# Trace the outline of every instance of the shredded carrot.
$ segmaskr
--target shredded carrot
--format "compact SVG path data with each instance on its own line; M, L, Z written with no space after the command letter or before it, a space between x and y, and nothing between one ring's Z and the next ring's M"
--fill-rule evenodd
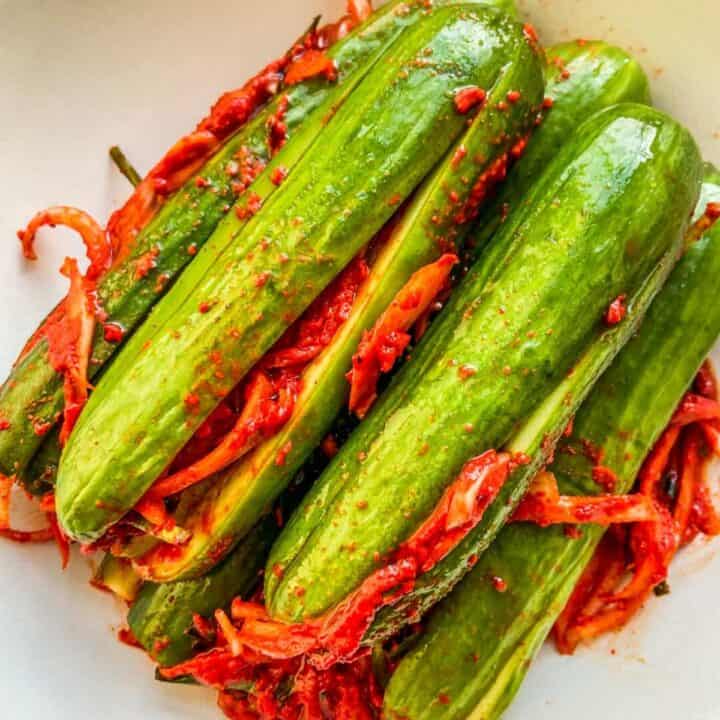
M361 418L365 416L377 397L377 384L381 374L389 371L405 350L411 339L408 331L429 308L446 285L453 266L458 262L457 255L445 254L438 260L416 271L398 293L370 331L366 332L352 361L352 369L348 375L350 386L349 410Z

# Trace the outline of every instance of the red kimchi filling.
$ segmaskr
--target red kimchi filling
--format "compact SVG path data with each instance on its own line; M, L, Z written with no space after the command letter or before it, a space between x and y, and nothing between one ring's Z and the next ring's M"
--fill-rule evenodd
M693 389L684 396L669 425L646 459L639 475L636 493L624 496L570 497L560 495L554 478L546 472L539 476L513 518L547 525L555 523L611 525L554 628L554 638L560 653L572 654L579 643L623 627L667 578L669 566L677 550L700 534L711 536L720 534L720 494L712 481L708 467L713 456L719 456L720 410L717 385L709 363L705 363L695 381Z
M150 171L123 206L111 215L105 231L84 212L68 207L54 207L37 214L25 230L18 233L27 259L35 259L34 239L37 229L43 225L66 225L80 233L86 246L90 265L84 279L87 301L82 304L76 282L73 286L74 292L55 309L22 350L21 360L42 337L52 336L55 347L50 352L54 368L65 376L66 399L71 405L62 434L66 440L87 394L79 372L89 359L89 352L83 359L70 345L85 347L86 334L92 333L90 310L94 288L89 284L96 282L111 263L122 261L131 253L137 236L157 212L166 197L178 189L196 173L223 142L247 121L285 83L289 85L322 73L332 80L337 71L323 50L335 43L372 13L369 0L349 0L347 14L337 23L313 30L281 58L270 63L240 88L223 94L192 133L181 138ZM252 181L262 167L253 167L252 172L243 174L242 190ZM73 278L76 274L73 267L66 263L64 273ZM273 138L278 150L284 142L284 136ZM148 273L143 266L138 268L139 278ZM154 259L150 254L144 261L152 266ZM117 342L119 336L111 330L110 335Z
M228 718L235 720L351 720L373 720L378 717L382 701L382 692L373 674L370 657L363 657L350 664L339 665L327 670L319 670L298 658L286 661L269 661L246 648L236 655L231 651L223 635L222 627L227 627L228 621L219 628L217 648L173 668L159 670L163 676L170 679L191 675L204 684L219 689L218 704ZM234 687L243 687L249 690L229 689Z
M372 329L364 334L357 352L353 357L351 370L348 377L351 387L350 392L349 409L362 419L377 398L377 384L381 374L389 372L410 343L411 337L409 331L415 323L421 320L447 286L452 268L458 261L457 255L447 253L435 262L428 265L415 272L376 322Z
M339 329L349 316L358 290L369 272L362 253L338 276L255 367L244 382L209 417L171 465L169 473L154 484L135 509L154 525L162 525L170 520L162 499L176 494L226 467L278 432L291 416L302 385L302 376L307 367L328 346ZM190 414L199 400L191 393L186 398L186 408Z
M54 497L51 493L40 500L40 508L44 511L48 526L39 530L19 530L11 528L11 495L14 479L10 477L0 474L0 537L19 543L39 543L55 541L61 556L62 567L64 570L69 561L69 543L58 524L55 510Z
M37 230L44 225L53 226L62 225L77 231L81 236L90 262L84 277L80 272L74 259L66 258L60 272L70 280L70 289L66 298L50 316L24 349L21 357L42 337L47 338L49 361L54 370L63 376L65 400L63 422L60 434L60 443L65 443L87 399L88 391L87 376L96 319L103 316L95 295L96 282L111 264L113 256L111 247L106 234L97 222L87 214L74 208L57 206L38 213L23 231L18 232L27 259L35 259L34 242Z
M302 623L288 624L273 620L262 605L237 599L232 604L232 622L221 609L215 615L226 645L199 655L187 663L161 671L168 679L190 674L203 683L221 688L256 677L255 673L271 672L274 676L268 686L274 697L289 669L301 667L313 677L323 678L365 667L369 649L362 646L363 638L380 608L395 604L402 597L412 591L419 575L430 570L458 545L480 521L487 507L494 501L515 466L529 462L528 458L489 450L465 464L457 479L448 487L429 516L413 534L394 551L386 563L371 574L341 603L323 616ZM251 705L250 709L258 713L247 717L273 718L285 717L274 708L266 715ZM251 693L234 698L242 703L257 702ZM368 717L355 708L347 718ZM370 701L363 706L369 712L376 706ZM371 680L363 672L366 685ZM248 705L239 704L240 709L247 710ZM346 717L331 714L327 717ZM354 698L360 697L352 690ZM324 715L308 715L320 718Z

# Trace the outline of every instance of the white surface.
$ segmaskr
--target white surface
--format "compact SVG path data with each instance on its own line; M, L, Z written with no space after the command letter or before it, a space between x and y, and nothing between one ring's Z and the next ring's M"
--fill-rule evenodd
M178 137L189 129L222 90L235 86L289 43L318 10L337 15L343 0L154 0L124 0L118 4L96 0L0 0L0 154L4 176L0 198L0 297L1 314L0 375L5 373L21 344L66 287L56 271L65 253L79 254L79 243L60 233L42 236L38 248L42 259L31 267L21 260L14 233L37 209L60 202L86 208L101 219L127 194L126 184L112 169L105 152L118 141L143 171ZM0 614L3 630L0 658L0 716L9 720L53 719L94 720L217 718L212 693L154 683L148 660L117 642L112 629L120 623L121 609L113 600L89 589L87 563L76 554L67 573L59 573L56 551L50 547L17 547L0 541ZM720 635L720 557L717 546L703 544L685 551L672 570L672 595L652 603L629 630L568 659L547 649L532 671L508 719L605 720L612 718L715 720L720 719L720 673L717 660ZM695 132L707 158L720 162L720 95L718 88L720 5L714 0L520 0L547 42L577 36L608 39L635 50L649 71L657 104L673 112Z

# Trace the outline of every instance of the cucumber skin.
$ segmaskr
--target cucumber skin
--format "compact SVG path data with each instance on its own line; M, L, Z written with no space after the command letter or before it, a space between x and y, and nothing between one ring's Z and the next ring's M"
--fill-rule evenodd
M548 115L534 134L524 156L511 171L496 200L482 215L470 244L481 251L499 225L500 207L517 208L523 203L533 185L532 180L538 177L584 118L622 101L637 102L648 106L650 100L648 80L639 64L623 50L599 41L587 41L582 44L576 42L564 43L547 49L546 54L549 59L546 69L546 96L552 98L554 103ZM371 639L374 634L385 638L390 627L404 622L402 617L405 612L421 613L431 605L434 598L444 595L456 580L457 568L464 568L469 557L485 547L496 531L501 518L495 514L486 516L489 521L478 529L448 558L420 580L415 593L422 599L415 603L412 599L401 601L396 607L381 611L367 639ZM511 493L503 493L496 507L505 502L513 504L517 487L524 484L519 476ZM571 73L566 80L560 75L564 68ZM554 57L562 60L562 69L554 63ZM487 537L478 544L478 537L484 533ZM521 475L527 479L529 467ZM518 448L532 455L528 448Z
M274 546L267 567L281 566L282 580L266 571L265 594L270 613L290 622L319 615L347 596L374 568L373 553L384 555L399 545L429 513L467 459L491 447L500 448L510 440L518 424L539 406L531 398L544 398L600 334L601 318L611 301L621 293L634 294L664 255L676 248L699 189L700 162L698 148L686 130L655 110L637 105L620 105L595 116L561 152L529 194L528 205L510 217L481 261L477 263L393 383L307 496ZM435 570L415 583L429 601L437 601L436 585L448 592L467 570L466 563L457 563L470 542L479 550L488 544L524 488L509 483L466 543ZM461 382L457 369L464 364L475 366L477 373ZM407 601L418 601L416 592Z
M522 202L528 190L579 124L595 113L612 105L623 102L634 102L651 105L649 81L640 64L624 50L601 41L571 41L546 48L546 97L553 101L553 106L548 110L541 124L534 133L522 158L509 173L508 178L493 201L482 214L474 236L474 245L481 249L491 238L508 212ZM561 76L564 69L571 73L566 79ZM560 67L554 61L557 57L563 62Z
M194 534L191 540L173 559L142 558L135 566L142 575L159 583L196 576L205 572L221 557L218 548L229 551L275 500L314 447L320 443L346 402L348 386L345 376L364 330L370 327L414 271L436 259L450 240L460 241L464 228L457 226L456 216L475 181L517 138L524 135L543 98L543 75L539 59L517 26L505 55L514 58L488 89L487 104L455 146L465 148L466 156L459 162L452 151L416 193L389 239L384 242L372 267L370 277L359 293L352 312L328 348L304 373L302 391L292 418L276 436L266 442L235 466L218 475L203 501L179 522ZM521 90L522 99L506 110L498 110L496 106L512 90ZM290 442L291 449L281 467L274 462L278 454ZM446 199L451 192L457 192L459 201L455 206ZM498 144L498 137L508 138Z
M195 647L194 639L190 633L193 626L193 613L208 618L219 608L227 609L233 598L246 595L257 583L268 551L278 531L275 519L267 515L244 539L243 543L210 573L198 579L164 584L145 583L129 611L127 621L134 636L155 662L164 667L179 663L191 656Z
M139 283L144 291L130 298L132 312L128 317L122 306L112 311L112 318L128 328L136 326L160 296L147 290L150 285L155 285L160 274L176 275L190 259L186 252L190 244L200 248L209 236L208 228L216 225L224 214L223 204L234 201L224 169L229 158L244 144L258 157L268 161L265 123L276 110L281 96L289 96L289 106L285 118L289 143L302 123L311 123L314 117L323 116L339 101L335 88L320 80L310 80L287 89L233 138L219 153L213 166L211 161L198 174L220 189L218 196L196 189L194 176L160 212L157 219L139 236L138 249L131 257L132 262L162 237L164 250L157 258L158 266L144 281L133 280L124 265L113 282L111 294L125 302L124 282L132 289ZM0 391L0 409L15 407L22 424L10 423L20 432L15 436L0 434L0 471L18 473L26 490L35 496L50 492L55 484L61 451L56 427L45 439L27 433L27 407L33 407L32 414L45 419L53 418L63 408L62 382L44 357L40 361L36 358L13 369L11 376ZM376 11L366 23L329 50L328 54L336 60L340 73L336 84L347 83L357 71L404 29L417 21L423 8L419 2L407 3L411 13L396 12L403 0L392 0ZM118 346L106 343L99 332L95 341L91 377L95 376L111 358ZM471 4L493 6L515 15L514 4L507 0L436 0L435 7ZM182 204L188 217L183 226L191 228L187 238L175 229L169 242L167 229L174 221L170 210ZM47 350L46 345L38 349L43 357ZM269 194L273 188L266 183L264 190ZM167 253L178 243L175 254ZM46 397L40 404L35 399L39 397ZM200 217L203 225L195 224ZM21 391L25 399L18 400ZM202 204L194 205L201 198Z
M316 138L317 153L311 150L254 218L243 227L234 212L227 215L189 270L157 306L155 314L165 319L147 346L145 332L136 333L92 395L61 457L57 486L58 516L69 537L82 541L94 540L134 505L216 405L394 212L393 198L405 198L449 148L468 120L455 111L452 92L470 84L483 84L486 67L483 56L494 51L482 44L491 27L505 27L511 22L498 11L460 6L433 10L423 21L408 29L373 68ZM411 63L405 77L398 73L421 52L430 51L428 63ZM191 391L198 399L194 413L188 414L184 399ZM368 168L383 160L375 176L368 176ZM207 301L215 304L204 314L198 308Z
M403 4L402 0L392 0L376 11L365 24L329 50L328 54L336 60L340 71L337 83L342 84L404 28L417 21L423 6L417 2L406 3L412 12L406 14L397 12L396 7ZM55 483L61 453L57 427L45 438L39 439L26 435L27 426L13 440L9 435L7 446L2 443L3 438L0 434L0 471L9 472L9 466L20 477L26 490L36 496L51 491ZM289 105L285 120L289 142L302 123L312 121L313 114L324 115L337 93L323 81L311 80L289 88L278 96L288 95ZM63 405L61 382L48 363L33 362L33 385L22 392L27 399L20 402L5 388L0 389L0 409L10 405L24 407L35 398L47 394L48 383L54 383L52 394L47 397L47 406L41 404L42 411L32 411L44 418L53 418ZM253 120L220 151L225 161L244 143L258 157L268 160L265 125L268 117L277 110L277 98ZM211 208L216 216L221 203L233 201L228 186L215 197L210 193L199 193L193 179L183 188L190 216L187 224L192 225L191 236L179 246L183 253L191 243L200 248L208 236L193 225L199 215L200 206L193 207L192 202L200 196L206 201L218 200ZM495 7L516 16L513 0L436 0L435 7L445 7L463 3ZM118 346L107 344L99 333L94 350L93 377L108 362ZM116 311L111 314L128 328L141 322L148 309L143 302L135 306L134 321L127 323L124 312ZM217 187L227 184L228 177L223 169L219 174L206 165L199 174ZM166 252L158 257L159 266L151 276L169 272L176 266L165 262ZM142 247L146 251L163 231L158 229L145 241L149 229L141 234ZM15 374L15 368L9 379L15 379L15 392L30 380ZM140 299L150 298L152 305L159 296L146 293ZM114 294L122 297L122 288L115 287ZM180 255L180 263L190 259ZM163 242L164 249L169 244L166 237ZM7 452L21 453L10 457ZM212 225L204 220L203 226Z
M417 21L420 12L416 7L407 16L395 12L400 0L393 0L374 14L367 23L330 49L328 53L338 63L339 75L336 83L315 79L285 89L224 144L215 156L166 203L138 237L130 257L112 268L99 283L98 294L109 319L125 327L127 339L193 257L187 250L191 245L200 250L237 198L230 187L233 179L226 171L227 164L244 145L259 159L269 161L266 122L277 110L282 96L288 96L289 104L285 119L289 144L302 124L319 122L341 99L372 58L407 26ZM52 368L47 355L47 341L41 340L27 356L13 367L9 377L0 389L0 415L10 422L10 427L0 433L0 472L22 478L29 463L39 447L41 455L29 472L28 490L37 495L49 491L54 480L60 452L56 432L46 438L33 432L33 419L54 423L63 407L62 377ZM89 376L94 378L121 346L106 342L99 326L94 341ZM135 278L136 260L157 245L161 248L155 267L143 278ZM203 177L217 192L195 186L196 177ZM265 192L269 194L276 188L270 183L265 183ZM158 282L162 275L168 278L164 284Z
M554 624L605 529L595 526L584 526L582 537L574 541L566 537L561 527L540 528L526 522L505 528L469 575L435 609L420 640L398 666L385 692L384 718L410 720L492 720L499 717L513 699L532 660ZM644 459L670 419L675 408L720 333L720 308L714 299L720 273L720 225L687 250L649 310L637 336L633 338L600 380L576 417L570 445L577 447L584 438L604 449L603 464L617 473L619 494L630 490ZM574 456L560 452L550 470L556 474L561 491L567 494L598 494L599 487L592 481L592 463L581 451ZM708 166L698 210L702 212L708 201L720 201L720 172ZM493 589L490 579L495 575L506 580L509 589L502 594ZM437 702L439 693L451 698L448 705Z
M124 559L117 558L107 553L103 558L91 582L95 586L110 592L120 599L131 604L136 598L142 585L142 581L132 569L128 561Z

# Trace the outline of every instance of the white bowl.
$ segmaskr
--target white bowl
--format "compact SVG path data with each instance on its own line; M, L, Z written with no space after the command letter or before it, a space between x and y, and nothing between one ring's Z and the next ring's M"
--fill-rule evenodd
M0 306L2 310L0 370L6 372L22 343L66 287L57 270L65 253L81 255L80 243L64 232L44 236L39 243L40 260L31 266L22 261L14 232L39 208L58 203L82 206L101 219L127 194L127 187L108 162L107 147L119 142L141 169L147 169L175 139L191 128L220 91L236 86L269 58L278 55L318 11L337 17L343 0L203 0L101 2L97 0L34 0L23 3L4 3L0 34L0 151L5 175L0 196ZM0 615L3 631L0 659L0 714L10 720L210 719L220 717L210 691L154 683L151 664L141 653L118 644L114 631L121 623L121 606L87 587L88 563L75 553L69 570L61 575L54 547L17 547L0 540ZM720 561L715 544L701 542L681 553L671 572L672 595L650 602L642 615L623 632L565 659L546 647L507 717L561 720L623 718L719 720L720 690L716 648L720 647ZM720 163L720 94L718 88L720 4L707 0L520 0L520 4L548 42L575 37L604 38L635 51L651 76L656 103L691 127L707 158Z

